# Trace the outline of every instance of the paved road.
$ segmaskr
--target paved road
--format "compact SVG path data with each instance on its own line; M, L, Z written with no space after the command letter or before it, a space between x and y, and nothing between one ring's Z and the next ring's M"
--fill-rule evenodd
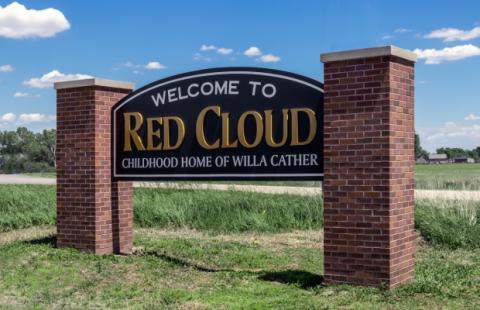
M281 194L292 194L306 196L312 196L321 194L321 188L313 187L276 186L250 185L216 184L192 183L194 184L159 182L135 182L134 187L164 188L185 189L210 189L224 191L232 190L250 192ZM460 200L471 200L480 201L480 191L464 191L442 190L415 190L415 199L422 199ZM8 175L0 174L0 184L38 184L47 185L56 184L56 180L52 178L35 177L23 175Z

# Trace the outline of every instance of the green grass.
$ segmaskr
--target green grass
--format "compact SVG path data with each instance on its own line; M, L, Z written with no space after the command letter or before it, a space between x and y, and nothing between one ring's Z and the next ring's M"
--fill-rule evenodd
M451 251L421 246L417 255L415 281L393 291L344 285L326 287L322 283L322 251L319 247L321 231L308 231L290 234L232 234L217 236L188 231L160 231L153 229L148 231L142 230L136 233L135 245L145 250L134 256L96 256L69 249L56 249L53 245L54 239L50 238L21 242L0 246L0 308L13 309L23 308L46 309L126 308L135 309L360 309L471 309L480 307L480 250L457 250Z
M323 210L321 196L308 197L237 192L225 192L209 190L184 190L136 188L134 192L134 222L136 227L167 228L171 229L182 228L198 229L215 233L256 231L257 232L281 232L299 229L320 229L323 225ZM480 202L424 200L416 202L416 228L424 238L436 246L452 248L480 248ZM0 232L40 225L53 225L55 221L55 187L39 185L0 185Z
M320 197L303 197L233 192L219 192L208 190L134 189L134 207L136 231L134 244L138 249L134 256L96 256L69 249L55 249L52 226L40 228L36 225L53 225L55 218L55 186L0 185L0 231L9 231L0 235L0 309L84 309L88 308L113 309L123 308L140 309L410 309L472 309L480 307L480 202L463 202L419 201L416 205L416 227L428 243L419 246L416 258L416 280L393 291L344 285L326 287L322 283L322 209ZM15 230L22 227L33 227L25 230Z
M136 225L140 227L186 227L217 232L238 232L247 231L276 232L294 229L311 229L323 227L322 197L309 197L263 194L231 191L225 192L209 190L184 190L136 188L134 196L134 220Z
M321 197L307 197L236 192L219 192L211 190L185 190L136 188L134 194L134 222L137 227L167 227L174 228L185 227L208 230L215 232L234 232L249 231L276 232L294 229L311 229L323 227L323 211ZM55 187L40 185L0 185L0 231L5 231L39 225L51 225L55 223Z
M430 165L415 165L415 187L418 189L441 189L464 190L480 190L480 163L475 164L452 164Z
M453 249L460 248L474 249L475 248L480 249L480 202L464 201L421 200L417 201L415 211L415 219L416 227L421 233L424 238L435 246L441 246Z

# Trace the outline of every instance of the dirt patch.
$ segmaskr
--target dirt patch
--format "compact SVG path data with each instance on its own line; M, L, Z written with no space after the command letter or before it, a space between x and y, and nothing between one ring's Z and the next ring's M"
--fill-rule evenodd
M53 236L56 232L56 226L36 226L30 228L13 230L8 232L0 233L0 246L5 244L10 243L17 241L26 241Z

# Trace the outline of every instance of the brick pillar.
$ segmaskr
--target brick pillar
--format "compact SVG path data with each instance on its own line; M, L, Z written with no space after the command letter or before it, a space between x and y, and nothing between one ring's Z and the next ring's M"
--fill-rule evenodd
M128 83L97 79L80 80L55 83L57 95L57 247L73 247L83 251L99 254L120 253L129 254L132 249L132 229L133 224L132 205L132 182L111 182L111 107L122 98L132 91L133 85Z
M322 54L321 59L324 64L325 108L324 165L325 169L324 185L325 255L324 268L326 283L346 283L377 286L395 287L410 280L414 277L414 149L414 70L415 54L393 46L382 47Z

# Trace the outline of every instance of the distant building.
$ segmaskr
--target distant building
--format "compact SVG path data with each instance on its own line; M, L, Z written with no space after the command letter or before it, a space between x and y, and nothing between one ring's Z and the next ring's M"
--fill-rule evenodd
M428 161L425 156L421 156L417 158L416 161L417 164L427 164L428 162Z
M465 156L458 156L454 158L454 163L475 163L475 160L472 158Z
M445 164L449 162L447 155L448 154L429 154L428 158L428 162L431 164Z

